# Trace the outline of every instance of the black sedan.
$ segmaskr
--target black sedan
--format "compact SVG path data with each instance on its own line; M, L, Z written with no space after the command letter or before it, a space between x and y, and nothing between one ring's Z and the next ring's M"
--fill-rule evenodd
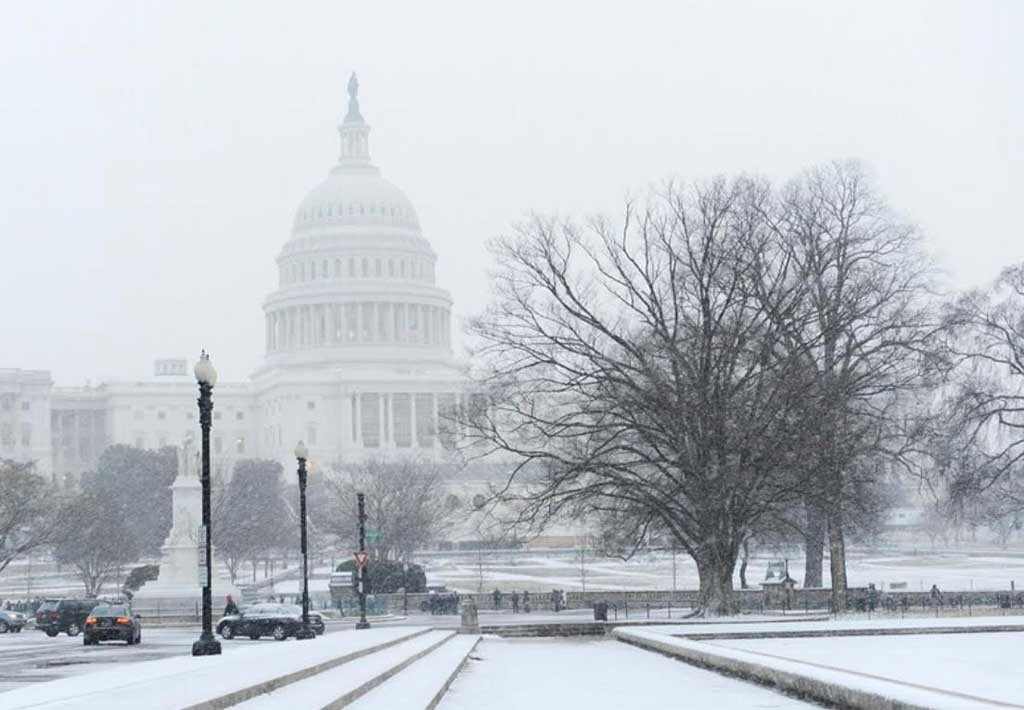
M247 636L255 641L263 636L270 636L277 640L284 640L297 634L302 627L302 614L300 606L283 604L255 604L244 609L238 614L223 617L218 623L216 631L223 639L231 639L240 636ZM309 618L311 629L318 634L322 634L324 630L323 618L317 613L310 611Z
M85 620L83 639L84 645L95 645L101 641L122 640L128 645L133 645L141 643L141 617L133 614L128 606L117 604L101 604L96 606Z

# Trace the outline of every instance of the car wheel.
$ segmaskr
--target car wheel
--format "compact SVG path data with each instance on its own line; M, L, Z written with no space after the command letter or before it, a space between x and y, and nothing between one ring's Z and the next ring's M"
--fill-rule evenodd
M8 623L5 621L0 621L0 633L8 633L10 629Z
M58 631L54 629L47 629L45 632L48 637L55 637L58 635Z
M226 640L231 640L234 636L234 628L229 624L225 624L220 630L220 636Z
M142 641L141 630L137 633L135 640L135 645L141 644Z
M126 637L125 642L126 640L126 645L134 645L134 634L132 633Z
M279 641L283 641L287 639L287 630L282 624L278 624L273 627L272 634L274 639Z
M18 627L14 629L15 634L16 633L20 633L21 632L23 627Z
M78 635L81 630L77 623L71 623L67 628L66 632L69 637L73 637Z

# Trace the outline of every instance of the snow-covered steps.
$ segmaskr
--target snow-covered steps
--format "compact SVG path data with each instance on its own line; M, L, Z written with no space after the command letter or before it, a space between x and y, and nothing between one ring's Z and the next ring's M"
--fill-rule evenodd
M301 708L341 708L346 707L390 678L455 637L455 632L450 630L435 630L414 637L300 681L262 695L232 707L242 710L297 710ZM382 709L391 710L391 706L383 704Z
M457 635L447 641L431 653L414 662L405 669L349 706L351 710L433 710L466 662L481 637L477 635Z
M115 664L109 669L33 685L3 693L0 705L5 710L25 709L40 710L137 710L141 707L151 710L215 710L235 706L249 699L354 667L358 663L374 659L374 663L394 650L430 636L433 642L437 640L436 633L425 627L393 627L359 631L334 632L309 641L263 642L222 642L223 655L202 657L180 656L135 663L128 668ZM290 706L288 710L299 710L314 706L301 702Z

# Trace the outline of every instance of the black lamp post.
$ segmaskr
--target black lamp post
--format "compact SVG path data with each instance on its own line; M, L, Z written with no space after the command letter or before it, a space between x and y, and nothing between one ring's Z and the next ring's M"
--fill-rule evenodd
M298 462L298 478L300 501L300 513L301 549L303 569L302 604L302 627L296 634L296 639L315 639L315 634L309 625L308 563L307 554L307 527L306 504L306 492L307 474L306 463L308 456L308 449L303 442L299 441L295 448L294 452Z
M203 351L194 369L200 392L198 403L200 412L201 442L202 525L200 535L201 552L205 560L205 577L202 593L202 619L203 629L199 640L193 643L192 656L217 655L221 654L221 646L214 636L212 630L211 590L212 586L211 504L210 479L210 431L212 423L212 390L218 376L211 362L208 354Z

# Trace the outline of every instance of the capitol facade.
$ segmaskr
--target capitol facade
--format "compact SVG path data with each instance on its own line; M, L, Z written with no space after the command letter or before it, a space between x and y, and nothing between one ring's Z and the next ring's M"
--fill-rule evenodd
M437 255L423 235L413 204L370 162L370 127L360 112L355 76L349 82L349 108L339 128L340 151L337 163L297 207L290 237L277 256L278 284L264 301L265 359L248 382L216 384L211 453L215 469L228 476L235 459L272 458L289 467L294 443L302 438L309 447L311 461L328 467L376 458L411 458L440 462L444 454L438 418L466 397L467 368L452 355L451 296L435 282ZM0 368L0 458L37 461L38 470L64 485L74 485L83 472L94 469L100 453L112 443L151 449L179 445L187 433L198 429L195 382L186 359L157 360L151 382L111 382L89 387L55 387L48 371Z

